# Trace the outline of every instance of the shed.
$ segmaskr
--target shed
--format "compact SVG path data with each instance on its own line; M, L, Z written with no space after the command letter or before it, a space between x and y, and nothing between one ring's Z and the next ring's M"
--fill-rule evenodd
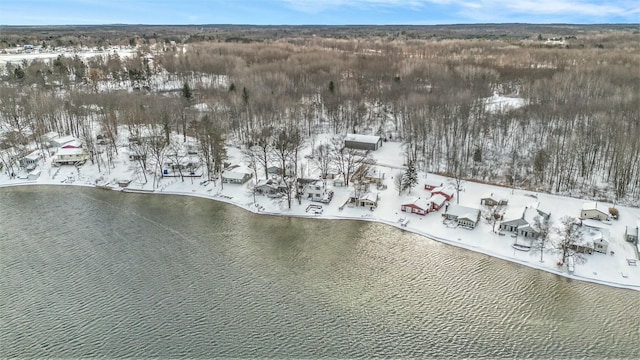
M508 200L506 197L502 196L492 193L484 195L481 199L480 202L481 205L492 206L501 206L506 205L508 204Z
M444 186L443 185L442 181L428 180L424 182L424 189L430 191L431 191L436 188Z
M41 170L36 170L31 172L27 175L27 179L30 180L37 180L41 174Z
M634 244L638 244L639 228L638 226L634 227L630 226L626 226L625 229L625 240Z

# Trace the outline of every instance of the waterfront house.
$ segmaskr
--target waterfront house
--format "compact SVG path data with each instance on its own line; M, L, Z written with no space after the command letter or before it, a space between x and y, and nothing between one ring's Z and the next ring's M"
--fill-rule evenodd
M439 193L435 194L431 193L434 194L430 197L429 201L431 204L431 211L439 211L445 204L448 200L445 196Z
M344 146L347 148L363 150L370 150L374 151L382 146L382 138L379 136L366 135L356 134L347 134L344 140Z
M68 165L83 164L88 159L88 154L85 149L81 148L60 148L55 154L53 158L53 164L57 166L60 165Z
M260 179L256 184L254 188L255 192L259 194L266 195L272 195L286 193L287 188L285 184L281 180L271 179Z
M349 198L349 202L359 207L366 207L372 210L376 208L378 203L379 198L379 194L376 192L355 190L351 192Z
M537 236L537 230L534 228L537 216L542 221L548 221L550 216L550 212L541 208L539 210L540 204L539 202L525 207L522 211L520 217L514 218L508 216L506 220L501 222L500 226L500 230L508 231L524 237L532 238Z
M298 178L297 181L298 194L302 199L306 199L314 201L321 201L324 199L328 198L329 191L326 185L326 181L322 179L312 179Z
M32 170L36 167L38 162L41 158L41 154L39 151L35 151L19 159L19 166L28 170Z
M447 206L446 212L442 215L446 218L444 219L455 221L457 222L459 226L470 228L472 229L475 228L479 221L480 217L480 210L475 208L467 207L455 204L451 204Z
M419 197L410 202L401 205L401 211L410 213L414 213L420 215L426 215L431 209L431 203L429 200Z
M226 170L222 172L221 176L222 182L226 183L235 184L243 184L253 177L251 172L239 169L234 169L232 170Z
M371 192L369 191L360 196L358 200L358 206L366 207L371 209L372 210L376 208L377 206L379 197L377 192Z
M602 203L594 202L591 202L583 204L580 214L580 219L597 219L603 221L608 219L609 215L608 211L608 207L604 206Z

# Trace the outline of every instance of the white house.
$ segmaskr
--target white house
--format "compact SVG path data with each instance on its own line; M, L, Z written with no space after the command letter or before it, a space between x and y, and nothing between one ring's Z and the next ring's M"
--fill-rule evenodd
M350 195L350 201L357 206L362 207L367 207L372 210L377 207L379 196L378 192L372 192L352 191Z
M85 149L81 148L60 148L56 153L53 158L54 165L63 165L68 164L73 165L77 163L83 163L88 159L88 154Z
M306 199L314 201L320 201L327 197L329 191L326 185L326 181L322 179L306 179L300 178L297 179L299 195L300 195L302 199Z
M19 161L20 166L29 170L30 169L34 169L38 162L41 158L41 154L39 151L35 151L21 158Z
M540 202L527 206L523 209L520 217L518 218L507 217L508 220L502 221L499 228L506 231L512 232L518 235L531 238L537 236L537 232L534 226L536 221L536 217L540 217L541 220L546 221L550 218L550 212L547 210L540 209Z
M594 202L590 202L588 203L584 203L581 210L580 215L580 219L597 219L603 221L608 219L609 215L608 211L608 207L604 206L602 203Z
M450 204L447 208L446 212L443 215L446 219L451 220L455 220L458 224L460 226L471 228L475 228L480 218L480 210L475 208L467 207L454 204Z
M222 182L226 183L237 184L244 184L252 177L252 173L247 171L239 170L233 169L235 170L226 170L221 173Z

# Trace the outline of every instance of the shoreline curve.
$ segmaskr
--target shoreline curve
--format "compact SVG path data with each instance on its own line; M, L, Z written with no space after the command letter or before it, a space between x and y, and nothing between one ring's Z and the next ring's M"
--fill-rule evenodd
M106 190L137 194L182 196L186 196L216 201L222 203L235 206L246 211L259 215L263 215L310 219L325 220L350 220L380 223L386 225L421 236L427 239L470 251L483 254L495 258L549 273L568 279L580 281L622 289L640 291L640 286L619 283L570 274L544 267L537 264L510 257L497 254L482 248L461 242L436 236L422 231L418 231L399 226L397 223L385 220L369 217L332 216L322 215L311 215L291 214L262 211L243 205L220 196L212 195L207 195L194 192L164 191L111 188L100 187L92 184L70 183L39 183L36 181L24 181L26 182L0 184L0 189L5 188L29 186L70 186L92 188L99 190Z

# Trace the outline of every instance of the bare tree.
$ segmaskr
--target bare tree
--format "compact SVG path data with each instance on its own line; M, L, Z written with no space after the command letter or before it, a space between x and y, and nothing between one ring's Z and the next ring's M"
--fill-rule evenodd
M532 249L540 251L540 262L544 261L543 257L546 244L549 236L550 228L549 220L539 215L534 218L534 222L532 226L536 233L536 241L532 243Z
M275 139L272 149L272 151L274 158L280 165L284 172L283 177L283 182L287 190L286 192L287 198L288 208L291 208L293 190L294 192L297 177L296 174L297 170L295 167L297 153L302 144L302 139L299 131L296 127L289 129L282 130Z
M401 195L402 191L404 191L406 187L404 174L402 171L398 171L395 175L394 179L394 185L396 189L397 191L398 189L398 195Z
M337 138L332 139L331 146L331 150L332 158L338 169L345 179L345 185L349 185L350 180L360 167L368 161L368 155L366 151L357 149L347 148L341 138L335 137Z
M561 253L561 258L560 262L564 264L569 256L574 256L582 260L582 256L578 253L572 250L572 246L582 243L582 233L579 228L576 218L569 216L565 216L560 219L560 224L554 229L557 235L557 236L553 245L555 249L559 250Z
M320 144L316 149L314 153L313 159L311 161L317 170L319 170L322 178L325 179L327 178L332 165L331 149L329 144Z

